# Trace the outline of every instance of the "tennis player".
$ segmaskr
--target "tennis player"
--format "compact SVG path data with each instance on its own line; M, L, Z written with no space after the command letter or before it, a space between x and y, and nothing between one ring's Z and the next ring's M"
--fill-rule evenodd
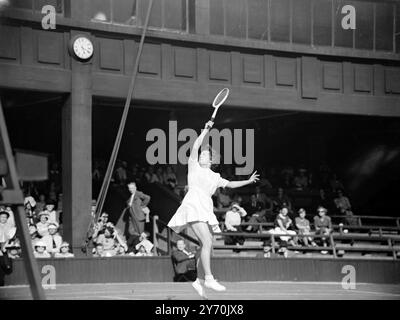
M202 150L199 157L199 150L205 137L213 125L213 121L209 121L200 135L196 140L193 146L188 162L188 185L189 189L183 200L181 205L168 223L169 227L178 233L188 227L192 228L201 245L200 257L197 264L201 261L205 276L204 286L212 289L216 291L223 291L227 289L215 280L212 274L210 264L212 245L212 233L221 232L218 221L213 211L213 207L212 196L218 187L238 188L252 183L256 183L259 179L259 175L255 171L248 180L238 181L229 181L221 177L219 173L213 172L211 168L213 156L211 148ZM205 298L205 292L198 276L196 280L192 285L199 295Z

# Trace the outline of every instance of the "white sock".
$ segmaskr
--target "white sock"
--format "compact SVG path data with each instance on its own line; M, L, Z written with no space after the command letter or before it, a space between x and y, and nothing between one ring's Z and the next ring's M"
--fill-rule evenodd
M214 280L214 279L213 275L205 275L205 281L210 280Z

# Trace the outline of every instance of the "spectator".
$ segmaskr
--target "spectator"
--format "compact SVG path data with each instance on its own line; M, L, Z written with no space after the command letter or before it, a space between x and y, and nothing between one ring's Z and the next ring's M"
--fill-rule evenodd
M151 198L149 196L138 190L137 191L136 183L132 182L128 184L128 188L131 195L127 202L127 206L123 213L123 219L125 223L125 234L128 242L129 252L133 251L135 245L139 242L140 235L144 232L144 228L146 219L145 213L144 213L142 208L147 206L149 203Z
M97 243L95 247L95 251L93 255L95 257L104 257L104 247L102 243Z
M174 190L177 185L177 178L171 166L167 166L166 169L166 171L163 178L164 182L170 189Z
M225 217L225 226L227 231L230 232L242 232L241 222L243 217L247 216L247 212L241 207L236 203L233 203L230 210L227 211ZM243 245L245 240L243 237L233 236L226 236L225 239L225 244L228 245Z
M153 166L149 166L144 176L147 183L154 183L159 182L157 175L154 172L154 168Z
M264 258L271 258L272 248L271 246L264 246L263 249L263 253L259 254L257 254L257 257Z
M306 175L307 170L302 168L303 169L299 169L299 172L297 176L295 176L293 182L296 189L301 190L306 189L308 186L308 178Z
M296 246L295 239L296 238L290 237L296 235L296 232L292 230L289 230L292 224L292 220L288 217L289 209L286 207L282 207L279 213L276 218L275 223L275 229L271 230L273 234L284 234L291 235L289 236L280 236L280 239L285 242L289 242L292 246Z
M37 230L36 225L32 224L28 226L29 230L29 231L32 243L33 243L39 239L40 239L40 237Z
M291 200L285 193L283 188L279 187L278 190L277 196L273 199L274 209L275 212L280 209L278 208L287 207L290 213L292 211L292 207Z
M344 214L347 210L351 210L351 205L349 199L343 195L343 192L340 188L337 192L337 196L334 200L334 203L339 213Z
M8 257L11 259L16 259L21 257L21 248L19 242L20 241L15 241L14 243L6 246Z
M51 256L46 250L46 244L42 241L40 240L36 242L34 246L34 256L37 258L50 258Z
M299 216L295 218L295 223L298 230L298 234L301 235L300 240L302 240L305 245L308 246L313 245L311 246L316 246L316 243L314 242L312 237L308 237L306 236L311 234L311 232L310 223L308 219L306 219L306 212L304 208L302 208L298 210Z
M142 245L140 245L138 249L138 252L134 255L137 256L149 256L149 255L146 251L145 247Z
M35 224L37 219L37 217L34 212L33 208L30 201L25 201L25 213L28 225L31 224Z
M35 212L38 214L43 211L45 210L46 202L46 198L44 194L40 194L39 196L39 200L36 205Z
M54 254L60 251L60 248L62 244L62 237L57 233L58 229L59 226L57 222L49 222L48 227L48 234L46 235L41 239L43 243L45 243L46 247L46 251L50 254Z
M272 189L272 185L268 179L267 178L266 170L265 169L261 169L260 179L259 181L259 185L264 188L271 189Z
M115 179L118 184L123 185L126 183L127 179L127 172L126 167L127 169L127 163L124 161L118 161L116 170L115 171Z
M265 222L265 214L266 212L264 206L262 202L258 201L255 194L250 195L250 201L245 207L245 209L249 218L248 221L250 223L258 223ZM246 229L246 231L251 231L254 229L253 226L249 225Z
M104 230L108 221L109 215L105 212L103 212L100 217L98 221L94 226L93 231L94 229L92 237L94 242L96 242L97 237L101 234L104 233Z
M16 230L16 228L9 225L8 221L10 214L6 211L0 211L0 249L4 249L4 248L8 243L8 241L14 237Z
M49 200L46 201L45 210L41 212L43 212L48 215L48 221L51 222L56 222L58 223L57 215L55 210L55 203L54 201L49 199Z
M5 275L7 275L11 274L13 268L12 263L12 261L8 256L5 248L1 248L0 246L0 287L4 286L4 281Z
M319 207L317 210L318 214L314 218L314 226L317 235L320 235L325 236L321 238L322 243L324 247L327 247L327 242L330 234L332 230L332 226L331 219L327 214L327 209L323 207ZM321 253L325 254L328 252L326 251L321 251Z
M48 230L49 218L48 213L44 212L41 212L39 215L39 221L36 225L36 228L38 233L40 237L43 237L48 234Z
M55 258L73 258L74 256L74 254L69 252L69 246L68 242L63 242L60 247L60 252L56 252L55 254Z
M185 242L181 238L177 242L177 249L173 251L171 256L175 273L174 281L179 282L190 281L194 281L197 277L196 261L197 257L197 253L193 253L186 250Z
M154 246L152 242L147 239L151 236L150 235L148 232L143 232L140 237L139 240L140 242L135 246L136 250L140 251L139 250L139 248L142 247L145 249L145 253L148 255L152 255L152 250Z
M121 238L118 234L113 227L107 226L105 229L104 233L99 235L96 241L96 244L102 244L103 246L103 251L104 249L103 255L106 257L111 257L126 252L127 248L127 246L125 242Z
M231 205L232 199L224 188L218 188L215 193L217 205L217 209L226 209Z
M5 211L9 213L9 218L7 220L7 224L11 227L16 227L14 214L12 210L11 211L11 207L8 206L4 208L4 212Z
M162 167L159 166L156 170L156 175L159 183L164 184L164 181L163 176L164 176Z

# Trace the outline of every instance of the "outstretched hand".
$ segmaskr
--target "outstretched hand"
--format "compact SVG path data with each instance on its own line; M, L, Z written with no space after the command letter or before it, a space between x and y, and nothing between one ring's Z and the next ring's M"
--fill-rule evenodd
M249 179L249 182L252 183L256 183L259 179L259 173L258 175L256 170L251 176Z

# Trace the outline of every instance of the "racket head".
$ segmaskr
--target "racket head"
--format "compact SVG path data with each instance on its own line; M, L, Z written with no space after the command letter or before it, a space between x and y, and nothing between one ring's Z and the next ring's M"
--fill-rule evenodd
M216 109L218 109L226 100L229 95L230 92L228 88L224 88L217 94L213 101L212 106Z

